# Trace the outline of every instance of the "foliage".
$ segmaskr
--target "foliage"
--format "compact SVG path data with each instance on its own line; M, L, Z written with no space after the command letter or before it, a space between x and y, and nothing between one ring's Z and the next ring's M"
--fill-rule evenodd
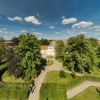
M0 100L4 99L5 100L5 99L9 100L13 100L11 99L16 100L21 100L19 99L23 100L27 100L28 98L30 88L30 84L23 84L19 83L21 84L15 83L11 84L13 83L6 83L0 82Z
M80 73L86 72L91 73L89 72L93 70L92 69L95 64L95 53L94 49L91 44L89 40L82 34L74 37L69 38L68 42L68 46L66 47L66 51L64 56L64 60L63 64L68 67L69 70L73 71L82 72Z
M27 35L23 34L20 36L19 37L19 44L14 48L14 52L18 55L19 53L22 57L22 59L20 63L20 66L23 68L25 77L23 77L27 80L30 80L35 77L40 70L38 69L41 69L42 62L41 61L40 46L39 42L35 36L31 34L25 34Z
M47 60L47 66L49 66L53 65L53 60L49 60L51 59Z
M6 50L5 46L5 42L4 44L5 41L1 36L0 41L0 64L5 58L5 48Z
M96 51L97 55L97 57L99 57L100 59L100 46L98 46Z
M43 39L40 40L40 44L43 45L49 45L50 43L50 41L46 39L41 38Z
M55 52L56 50L56 59L60 60L61 62L63 60L63 56L64 46L64 42L62 40L58 40L57 42L56 40Z
M9 47L8 47L6 51L7 63L8 61L7 65L8 69L8 73L12 76L13 75L17 78L22 77L24 74L23 69L20 64L21 60L22 60L22 56L18 54L18 55L14 53L13 48Z
M14 46L18 45L19 41L19 38L15 37L13 37L11 41L13 45Z
M62 69L59 73L60 77L62 78L66 78L66 75L64 71Z
M17 83L24 83L25 81L21 78L16 78L13 74L12 76L10 75L9 74L7 71L5 71L2 76L2 81L4 82Z
M96 47L95 48L98 46L98 42L96 41L99 41L95 38L89 38L89 40L92 45L92 47Z

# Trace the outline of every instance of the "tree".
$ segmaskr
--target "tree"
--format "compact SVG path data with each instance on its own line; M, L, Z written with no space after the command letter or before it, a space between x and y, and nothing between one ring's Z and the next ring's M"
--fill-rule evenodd
M19 42L19 38L15 37L13 37L11 41L13 45L13 46L18 45Z
M66 48L65 54L64 56L64 60L63 64L70 70L73 71L82 72L80 73L87 71L85 72L89 72L93 69L92 68L95 64L95 54L94 49L91 44L89 40L90 39L88 39L82 34L79 35L74 37L69 38L67 47Z
M93 47L96 48L98 45L98 41L97 43L98 40L94 38L89 38L90 41Z
M64 42L62 40L58 40L57 42L56 40L55 52L56 50L56 59L60 60L61 62L63 58L64 45Z
M5 52L6 48L5 47L5 42L4 44L5 41L1 36L0 41L0 63L4 60L5 56Z
M100 59L100 46L98 46L96 51L97 55L97 57L99 57Z
M39 42L35 36L31 34L25 34L27 35L23 34L20 36L19 37L19 44L15 47L14 51L18 56L18 54L22 55L22 59L20 63L24 70L25 75L25 79L27 80L31 80L33 78L37 75L38 71L37 69L40 69L38 67L42 68L41 67L40 64L41 66L41 57L40 50L40 46Z
M49 45L50 43L50 41L46 39L41 38L43 39L40 40L40 44L43 45Z

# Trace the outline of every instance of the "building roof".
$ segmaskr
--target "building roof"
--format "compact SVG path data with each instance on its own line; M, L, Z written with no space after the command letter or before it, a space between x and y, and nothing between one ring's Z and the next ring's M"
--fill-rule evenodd
M100 44L100 40L98 40L98 44Z
M48 49L48 45L42 45L41 48L41 50L47 50Z

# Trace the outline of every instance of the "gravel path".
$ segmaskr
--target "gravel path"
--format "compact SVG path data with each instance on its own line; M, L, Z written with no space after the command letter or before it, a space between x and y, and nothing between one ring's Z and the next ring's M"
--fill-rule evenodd
M66 94L67 94L67 98L70 99L75 96L79 94L79 93L83 91L89 87L93 86L96 87L100 87L100 82L96 82L86 81L85 82L69 90L68 90Z
M39 92L40 94L40 89L43 82L43 80L45 76L47 73L47 72L57 70L63 70L66 72L70 73L72 72L66 71L65 71L62 66L63 65L54 59L54 64L51 66L46 67L45 71L42 71L40 75L35 79L35 87L36 87L33 93L31 92L29 96L29 100L39 100L39 94L40 96ZM82 76L84 75L78 74L75 75Z
M63 70L62 65L62 64L56 61L55 62L52 66L50 66L46 67L45 71L42 71L40 75L36 78L35 83L35 87L36 87L33 93L31 92L29 96L29 100L39 100L39 94L40 96L39 92L40 94L40 89L43 82L43 80L45 76L47 73L47 72L55 70Z

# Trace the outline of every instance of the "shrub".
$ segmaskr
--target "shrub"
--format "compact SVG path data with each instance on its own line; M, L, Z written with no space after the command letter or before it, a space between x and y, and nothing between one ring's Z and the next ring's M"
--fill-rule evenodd
M52 60L48 60L47 62L47 66L49 66L53 64L53 61Z
M72 78L75 78L76 76L75 72L72 72L71 74Z
M59 73L60 77L62 78L66 78L66 75L64 71L62 69Z

